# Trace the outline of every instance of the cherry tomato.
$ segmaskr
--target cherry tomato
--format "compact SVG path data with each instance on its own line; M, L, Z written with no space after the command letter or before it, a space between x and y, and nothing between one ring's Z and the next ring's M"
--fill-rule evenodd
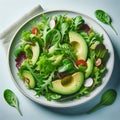
M76 65L79 66L79 65L86 66L87 66L87 64L85 60L81 59L77 61L76 60Z
M34 27L32 29L32 34L38 35L38 28Z

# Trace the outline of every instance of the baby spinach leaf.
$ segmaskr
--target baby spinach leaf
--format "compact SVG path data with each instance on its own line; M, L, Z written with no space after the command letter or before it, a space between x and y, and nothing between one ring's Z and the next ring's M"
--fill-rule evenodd
M108 106L113 104L116 99L117 95L117 93L114 89L110 89L106 91L105 91L102 96L100 102L96 105L90 110L87 112L89 114L97 110L103 106Z
M111 22L112 22L111 18L105 11L101 10L96 10L95 13L96 18L100 21L105 24L108 24L113 30L116 34L117 35L118 35L117 31L115 29L112 25Z
M19 107L18 102L18 100L16 96L10 89L6 89L4 92L4 98L9 105L16 108L22 117L22 114Z

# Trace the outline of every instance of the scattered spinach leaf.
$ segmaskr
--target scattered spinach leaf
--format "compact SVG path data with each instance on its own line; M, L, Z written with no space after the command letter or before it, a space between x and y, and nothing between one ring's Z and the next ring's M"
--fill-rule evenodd
M22 117L22 114L19 107L18 102L18 100L16 96L10 89L6 89L4 92L4 98L9 105L16 108Z
M103 106L108 106L114 103L115 100L117 96L117 92L113 89L110 89L105 92L103 94L101 98L101 101L90 110L87 112L89 114L97 110Z
M115 29L112 25L111 22L112 22L111 18L105 11L101 10L96 10L95 13L96 18L100 21L105 24L108 24L113 30L116 34L117 35L118 35L117 31Z

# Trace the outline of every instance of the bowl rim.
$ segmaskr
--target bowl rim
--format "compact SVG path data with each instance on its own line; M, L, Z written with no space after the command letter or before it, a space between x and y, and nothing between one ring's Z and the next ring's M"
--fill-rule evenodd
M57 9L53 10L47 10L43 11L36 15L35 15L27 20L22 24L21 25L16 31L13 36L11 40L10 39L10 43L8 49L7 56L8 60L7 61L9 70L12 80L19 91L25 96L31 100L44 106L56 108L65 108L74 107L80 105L84 103L86 103L91 100L95 98L105 87L109 81L111 77L113 71L114 65L114 51L112 43L108 34L106 31L97 21L85 14L77 11L60 9ZM108 38L111 45L111 51L113 52L112 57L113 55L112 59L113 61L111 65L111 70L109 74L110 74L106 83L104 83L104 84L100 90L93 95L86 101L80 103L68 105L63 104L63 106L59 105L54 105L53 103L53 105L45 103L44 104L37 99L32 98L29 94L25 93L23 89L18 85L15 79L12 74L12 72L10 66L10 54L11 46L15 37L21 28L28 23L28 22L36 17L37 17L43 14L43 13L47 14L45 13L50 13L52 12L69 12L73 13L78 14L85 17L89 19L99 26L104 32L107 38Z

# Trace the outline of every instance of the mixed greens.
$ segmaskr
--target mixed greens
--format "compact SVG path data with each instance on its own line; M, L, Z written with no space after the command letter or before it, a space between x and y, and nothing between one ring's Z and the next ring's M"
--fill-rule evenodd
M107 71L105 66L109 55L108 50L105 46L103 42L104 42L104 37L98 33L94 31L94 29L88 25L85 21L81 16L77 16L70 18L67 14L61 15L57 15L48 17L44 14L43 14L40 21L33 23L33 27L29 30L24 30L21 35L21 42L19 48L16 49L14 53L15 57L16 66L18 70L18 75L23 81L26 85L28 89L31 89L35 91L37 96L44 96L47 100L51 100L64 101L79 98L82 96L90 94L94 89L102 84L102 79L106 72Z

